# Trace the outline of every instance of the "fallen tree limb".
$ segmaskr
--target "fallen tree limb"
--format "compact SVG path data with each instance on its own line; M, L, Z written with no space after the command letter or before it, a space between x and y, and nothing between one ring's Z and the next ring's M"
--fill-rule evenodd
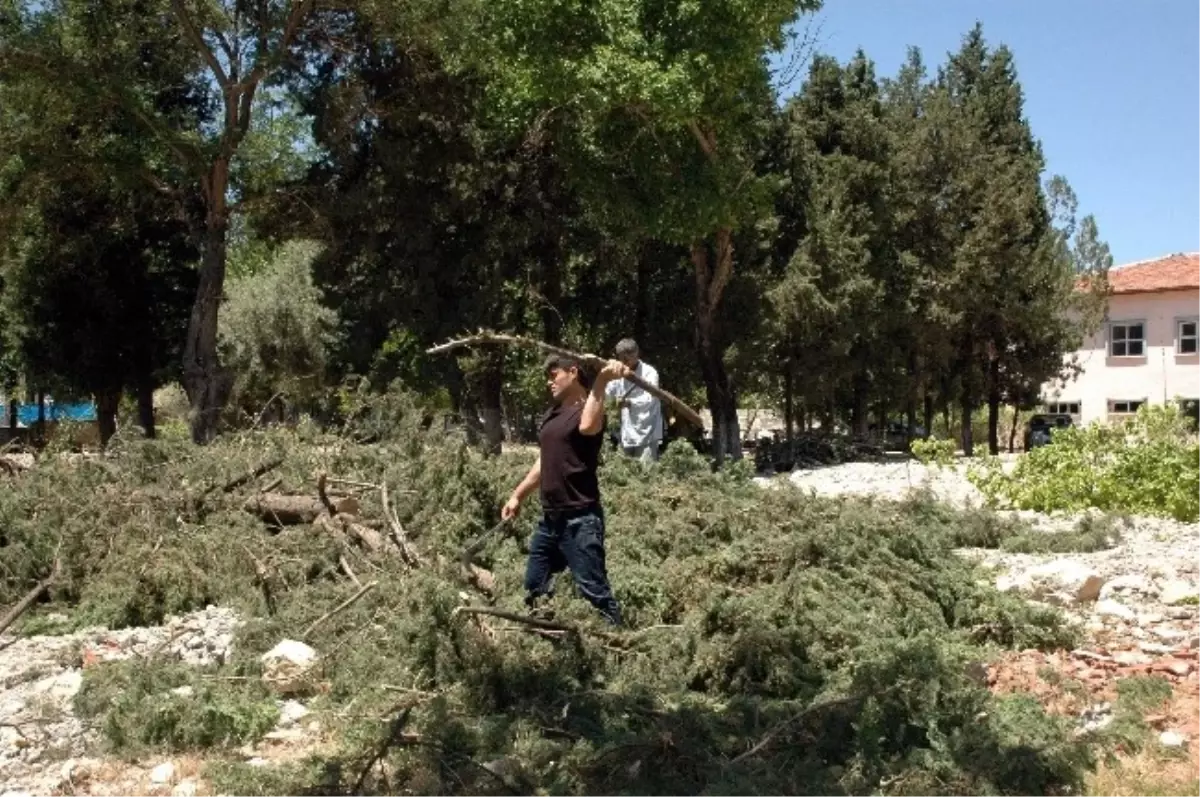
M283 456L277 456L262 463L246 473L229 480L219 487L222 492L231 492L246 483L261 476L282 465L284 460ZM202 497L207 495L218 489L217 485L211 485L202 492Z
M243 504L243 510L259 516L264 522L281 525L299 525L313 522L326 511L322 502L316 496L289 495L274 493L266 493L253 496Z
M848 696L811 704L804 709L774 727L753 747L729 761L728 766L734 766L766 749L777 737L800 720L820 710L854 702L862 698L858 696Z
M329 515L334 515L338 513L338 509L329 498L326 488L327 474L323 471L318 474L317 481L317 485L318 497L326 509Z
M492 616L518 623L534 628L549 631L555 631L579 635L590 633L607 636L598 632L588 632L576 626L548 621L522 615L504 610L481 606L468 605L456 607L451 613L452 617L462 614Z
M355 516L343 514L330 515L322 514L314 522L315 526L335 536L347 538L366 550L377 553L384 551L386 547L385 542L381 534L373 529L358 522Z
M321 516L329 514L329 509L320 497L308 495L296 495L273 493L261 493L250 497L243 504L243 510L260 517L264 522L284 526L311 523ZM352 497L347 497L331 503L334 514L354 514L358 508L358 502Z
M56 558L51 574L40 582L29 592L7 613L0 620L0 634L4 633L17 619L24 614L45 591L55 583L59 574L61 565L60 560Z
M334 608L314 621L304 632L301 638L302 640L307 639L314 630L323 623L343 611L363 597L366 593L377 586L378 581L371 581L364 585L350 597Z
M474 335L452 340L432 347L425 351L429 354L440 354L472 346L488 344L516 345L536 348L548 353L575 358L586 366L596 369L603 367L607 360L594 354L576 352L531 338L488 331L481 331ZM699 415L678 397L659 387L651 384L636 375L625 377L631 382L672 407L682 418L698 428L703 428L703 423Z
M403 527L390 505L386 483L381 483L379 487L383 512L390 529L392 538L400 550L402 557L409 566L414 568L419 567L423 564L417 551L411 544Z

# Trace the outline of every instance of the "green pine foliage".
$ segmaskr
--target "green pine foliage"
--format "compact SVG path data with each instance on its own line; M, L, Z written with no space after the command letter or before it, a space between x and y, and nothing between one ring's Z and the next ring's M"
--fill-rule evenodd
M165 704L163 693L195 678L165 664L157 675L106 666L88 671L80 700L115 749L206 749L256 737L270 719L256 685L260 655L283 638L296 636L355 590L337 564L342 555L379 586L319 627L308 640L324 657L321 674L329 689L311 704L340 744L323 758L269 773L226 762L209 771L219 789L239 793L493 793L499 790L568 793L1051 793L1077 787L1090 759L1085 746L1033 703L993 699L974 674L998 647L1069 647L1076 639L1057 614L993 590L985 575L954 553L960 527L988 525L927 504L820 498L789 490L762 490L736 467L717 472L689 446L670 447L658 468L647 471L621 457L607 456L602 473L608 524L609 570L630 627L610 637L563 575L551 606L558 620L585 628L583 635L554 640L506 628L506 621L453 615L464 599L456 558L465 543L496 523L501 500L528 463L526 456L484 458L456 436L425 428L427 417L406 399L357 406L341 435L305 429L234 435L200 451L180 443L116 438L109 457L44 464L0 494L2 602L12 602L59 559L63 570L46 609L114 625L151 622L211 603L236 607L247 617L230 660L196 694L201 706ZM410 570L395 556L347 547L317 527L292 526L275 533L240 508L242 496L206 490L279 453L282 491L313 494L315 472L388 485L397 515L427 564ZM523 557L512 539L499 539L476 559L495 574L500 608L521 612ZM377 493L361 492L362 517L382 520ZM519 521L522 536L530 531L532 506ZM363 434L378 440L373 446L351 442Z

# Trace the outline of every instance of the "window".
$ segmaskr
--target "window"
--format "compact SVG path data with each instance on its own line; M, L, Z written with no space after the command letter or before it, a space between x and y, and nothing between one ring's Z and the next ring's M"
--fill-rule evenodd
M1124 322L1110 324L1110 357L1141 357L1145 356L1144 322Z
M1176 348L1176 353L1183 355L1198 354L1198 324L1196 318L1177 321Z
M1144 400L1109 400L1109 415L1131 415L1136 414L1138 410L1145 402Z
M1075 416L1080 415L1081 402L1055 402L1045 404L1047 414L1063 414Z

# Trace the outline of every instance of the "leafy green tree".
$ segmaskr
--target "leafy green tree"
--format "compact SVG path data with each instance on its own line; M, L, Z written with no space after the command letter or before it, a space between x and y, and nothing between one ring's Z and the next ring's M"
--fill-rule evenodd
M198 443L208 442L216 432L218 415L231 386L229 374L221 368L217 354L218 313L225 277L229 225L239 200L235 160L251 129L256 96L287 56L313 8L313 0L264 0L252 3L234 0L194 5L185 0L102 0L99 5L81 0L28 3L25 12L39 36L21 36L7 43L2 54L3 69L33 71L68 85L75 94L73 105L100 115L117 113L130 130L126 143L149 135L170 159L140 164L138 174L167 192L198 195L202 207L195 217L202 236L202 261L183 354L183 382L192 406L192 437ZM164 83L161 72L148 72L142 54L146 48L170 51L184 80ZM217 106L204 115L165 99L178 92L202 94Z
M40 385L71 394L96 396L101 437L105 442L114 430L117 405L124 389L137 394L140 423L148 435L154 436L153 389L176 372L187 322L187 307L195 288L193 265L198 255L185 208L190 198L148 176L166 152L134 134L129 118L90 107L71 83L52 79L41 69L13 70L13 49L20 64L36 53L48 61L68 45L83 50L102 32L104 22L84 16L74 28L67 20L40 11L8 19L0 61L0 145L0 237L4 242L5 298L12 350L20 354L23 370ZM159 41L144 41L137 47L141 76L161 89L149 98L163 113L185 116L203 112L204 95L191 93L173 50ZM134 42L124 37L112 43L111 58Z
M544 115L570 118L577 142L570 150L572 180L612 221L642 231L645 236L688 248L695 317L695 351L712 416L716 459L741 457L736 394L723 358L732 338L721 308L734 274L734 234L769 213L771 181L754 172L754 158L767 131L762 110L774 102L766 56L784 46L788 26L819 3L793 0L721 0L704 4L600 2L585 6L510 0L475 4L466 0L472 22L464 47L454 48L454 58L483 67L493 88L488 96L500 121L522 128Z
M507 365L529 365L520 352L484 351L456 361L424 356L424 347L473 326L504 327L560 339L567 313L568 255L577 232L574 195L566 189L557 160L558 134L553 124L519 137L482 123L477 114L484 85L470 74L451 75L429 49L391 32L386 21L365 13L336 11L320 16L322 24L305 38L305 61L288 76L303 111L313 118L314 140L321 154L303 181L277 210L272 234L285 237L300 232L323 241L325 249L315 262L315 278L341 323L339 359L348 371L371 375L378 385L398 378L430 392L446 389L453 406L494 452L504 437L503 416L524 416L522 407L504 407Z
M222 314L220 343L222 358L235 376L230 408L257 423L267 419L294 420L300 412L317 412L324 396L336 323L336 314L321 304L321 294L313 283L311 266L320 248L311 242L296 241L282 245L260 271L231 279Z
M807 226L781 280L772 288L772 299L792 347L792 359L800 372L817 375L803 389L805 402L829 406L844 388L848 390L854 430L861 435L867 432L868 403L874 380L887 369L894 354L887 335L894 320L896 298L890 284L897 271L891 237L891 211L887 199L889 188L889 142L873 66L861 51L845 68L828 56L815 59L803 89L788 111L793 130L793 157L810 172L802 211Z

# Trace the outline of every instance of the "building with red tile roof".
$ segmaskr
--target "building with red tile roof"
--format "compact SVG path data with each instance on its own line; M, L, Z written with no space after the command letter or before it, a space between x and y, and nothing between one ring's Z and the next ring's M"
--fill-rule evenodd
M1178 253L1109 269L1108 309L1102 326L1066 359L1079 369L1074 377L1045 384L1042 393L1045 411L1069 414L1079 423L1118 420L1134 413L1140 405L1178 402L1195 417L1200 409L1200 253Z

